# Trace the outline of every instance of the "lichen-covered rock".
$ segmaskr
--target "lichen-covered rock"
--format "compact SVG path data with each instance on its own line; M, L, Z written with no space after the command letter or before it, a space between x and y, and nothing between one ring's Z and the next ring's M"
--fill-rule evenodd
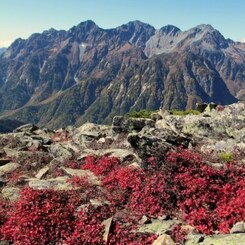
M17 201L19 199L20 193L20 189L16 187L5 187L3 188L1 193L3 198L6 199L7 199L11 201Z
M0 166L0 176L4 176L6 174L11 173L17 169L17 168L21 166L17 163L11 162L8 163L2 166Z
M158 235L161 235L167 232L168 231L170 231L173 226L176 225L176 221L172 220L163 220L158 219L154 220L151 220L151 223L144 224L138 227L138 232L147 233L154 233Z
M72 149L64 147L64 145L59 143L55 144L54 144L50 146L49 151L53 158L59 158L61 160L69 159L73 155L74 151Z
M199 147L203 152L208 151L214 151L218 152L221 151L232 152L235 148L239 148L241 151L245 151L245 103L237 103L232 105L226 106L223 111L219 111L213 110L197 115L190 115L182 116L166 115L163 119L156 122L156 128L164 130L166 132L172 133L172 139L174 140L175 135L184 135L191 139L192 145ZM163 134L161 137L166 138Z
M34 131L39 129L36 125L32 124L27 124L23 125L15 129L13 132L19 132L32 133Z
M115 116L113 119L112 126L112 130L117 133L119 133L126 132L126 133L130 132L135 131L139 132L140 131L146 126L150 127L154 127L155 125L155 121L151 119L143 118L127 118L120 116Z
M85 123L76 130L77 132L76 137L80 142L89 141L93 140L93 139L97 140L102 137L104 137L109 134L110 134L111 130L111 127L106 125L100 125L92 123Z
M117 133L127 132L128 131L127 126L127 122L123 116L116 116L113 118L112 125L112 130Z
M45 180L35 179L30 179L29 182L29 187L33 188L34 189L40 189L38 190L45 189L64 190L72 190L73 188L72 184L67 181L69 177L65 176L60 176L62 177L53 178Z
M245 234L221 234L219 235L206 236L198 235L193 235L186 241L185 245L226 245L240 245L244 244L245 238Z

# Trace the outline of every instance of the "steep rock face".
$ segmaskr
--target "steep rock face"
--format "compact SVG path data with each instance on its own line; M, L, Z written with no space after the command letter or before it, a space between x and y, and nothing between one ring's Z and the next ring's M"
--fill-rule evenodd
M40 34L34 34L26 40L18 39L0 56L0 110L2 118L16 119L25 122L31 122L39 125L55 128L72 124L79 125L85 121L102 122L108 122L116 114L123 114L130 110L137 110L142 108L157 109L161 106L165 109L177 108L182 109L194 107L196 102L214 102L220 104L229 104L245 98L245 45L227 40L216 30L208 25L201 25L183 32L176 27L169 25L156 30L151 26L138 21L134 21L116 28L105 30L100 28L92 21L85 21L67 31L51 29Z

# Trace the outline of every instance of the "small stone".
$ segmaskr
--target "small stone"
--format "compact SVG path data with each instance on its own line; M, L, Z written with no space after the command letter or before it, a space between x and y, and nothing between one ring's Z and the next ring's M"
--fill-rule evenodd
M103 137L99 139L98 142L101 143L106 143L106 139L107 138Z
M110 205L110 202L106 201L104 201L96 199L90 199L89 201L92 206L97 207L105 205Z
M151 220L145 215L144 214L139 222L139 224L147 224L151 223Z
M44 167L38 171L38 173L34 176L39 179L40 179L49 171L49 167L47 166Z
M110 231L111 226L113 219L112 217L108 219L103 221L102 223L105 227L104 229L103 240L107 243Z
M245 233L245 222L243 221L239 222L236 222L238 223L234 224L230 231L230 233Z
M130 164L129 163L128 167L137 168L137 169L140 168L140 164L138 162L134 162Z
M169 235L164 234L160 236L154 241L152 245L175 245L175 243Z

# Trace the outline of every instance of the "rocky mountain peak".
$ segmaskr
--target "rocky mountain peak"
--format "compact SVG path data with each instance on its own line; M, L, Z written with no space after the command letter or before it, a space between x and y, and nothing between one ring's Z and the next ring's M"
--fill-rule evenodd
M94 28L97 27L96 23L95 22L91 20L87 20L87 21L82 22L77 25L78 28L83 28L87 31L89 31L89 30Z
M18 54L19 54L22 48L24 47L25 41L24 39L19 38L15 40L9 47L6 51L3 56L5 58L13 58Z
M137 20L135 21L131 21L116 28L116 35L118 35L122 41L126 41L133 44L137 46L137 47L144 48L145 46L146 41L155 33L155 29L154 27L150 25Z
M215 29L212 25L208 24L202 24L198 25L195 27L191 29L198 29L202 31L215 31Z
M167 25L165 26L161 28L160 28L159 32L163 35L170 35L174 36L178 33L182 31L177 27L172 25Z
M219 31L214 28L210 25L202 24L190 29L184 33L186 37L196 43L194 45L203 43L202 44L204 48L207 47L208 44L209 48L218 49L227 48L229 44L229 43Z
M50 30L46 30L41 34L48 35L55 35L58 31L56 29L52 28L48 29Z
M149 24L142 22L138 20L133 20L135 21L131 21L126 24L125 24L120 27L126 28L124 27L132 28L136 30L143 29L151 29L155 30L155 28Z
M66 38L71 40L69 41L72 42L79 42L77 43L87 42L89 38L90 40L95 38L94 37L99 33L103 30L97 26L96 23L91 20L87 20L87 21L82 22L76 26L73 26L66 34Z

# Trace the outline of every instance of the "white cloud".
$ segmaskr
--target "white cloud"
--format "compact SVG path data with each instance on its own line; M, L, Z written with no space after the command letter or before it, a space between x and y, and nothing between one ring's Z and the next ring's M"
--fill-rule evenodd
M9 45L10 47L10 44L14 41L12 40L0 40L0 47L6 47L6 49Z

